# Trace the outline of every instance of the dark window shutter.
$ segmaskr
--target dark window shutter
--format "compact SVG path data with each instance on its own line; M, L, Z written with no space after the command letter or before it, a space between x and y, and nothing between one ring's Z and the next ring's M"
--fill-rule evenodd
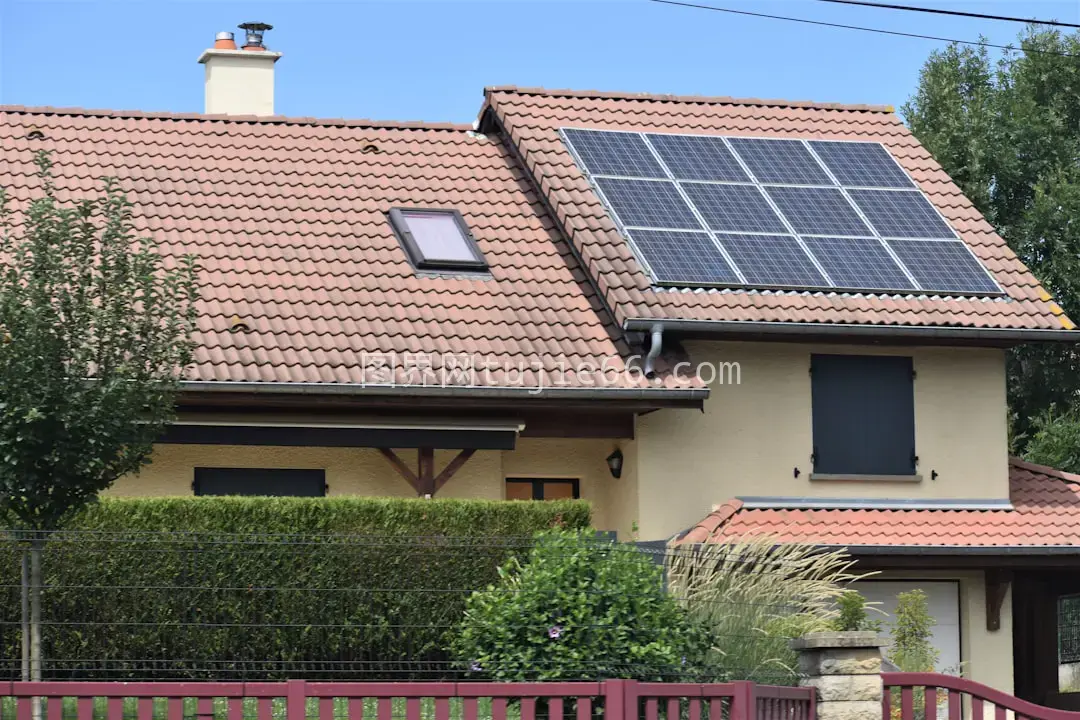
M909 475L915 473L915 444L913 366L911 357L878 356L814 355L811 359L814 472L825 474Z
M227 495L258 496L287 496L320 497L325 495L325 471L321 469L268 469L246 468L195 468L194 494L202 496Z

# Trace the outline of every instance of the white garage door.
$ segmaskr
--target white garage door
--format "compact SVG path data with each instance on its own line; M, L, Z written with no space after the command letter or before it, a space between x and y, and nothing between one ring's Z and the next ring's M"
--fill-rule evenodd
M882 619L883 635L889 637L897 602L895 597L900 593L920 588L927 594L930 614L937 621L932 630L932 643L939 653L939 660L935 670L952 674L958 673L961 661L960 644L959 581L863 581L854 584L856 589L871 603L877 603L874 607L884 612L884 616L871 609L868 614L871 619Z

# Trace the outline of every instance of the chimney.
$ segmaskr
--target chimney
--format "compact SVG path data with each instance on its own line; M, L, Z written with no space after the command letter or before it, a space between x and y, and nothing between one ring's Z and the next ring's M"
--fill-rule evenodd
M268 51L263 42L263 32L273 29L271 25L255 22L238 25L244 32L244 45L238 49L232 32L221 32L217 34L212 48L205 50L199 58L199 62L205 65L205 113L210 114L249 115L264 116L274 115L274 65L281 56L280 52Z

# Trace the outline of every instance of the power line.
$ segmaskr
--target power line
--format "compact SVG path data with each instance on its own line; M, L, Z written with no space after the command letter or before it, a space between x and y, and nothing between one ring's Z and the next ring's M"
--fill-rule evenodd
M885 9L910 11L989 20L1004 21L1072 28L1080 28L1080 24L1069 23L1052 20L1040 20L1032 18L1024 18L976 13L952 10L871 2L864 0L817 0L823 2L860 6Z
M1006 50L1019 50L1029 53L1053 55L1064 57L1075 58L1080 56L1071 54L1045 50L1019 48L1009 45L1003 45L985 42L970 41L945 37L898 31L799 18L787 16L774 15L699 4L677 0L648 0L654 3L714 11L770 19L781 20L827 27L871 32L895 36L930 40Z

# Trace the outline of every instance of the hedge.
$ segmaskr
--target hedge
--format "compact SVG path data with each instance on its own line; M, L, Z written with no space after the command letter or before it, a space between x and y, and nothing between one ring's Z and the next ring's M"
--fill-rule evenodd
M48 677L60 679L213 678L274 679L299 676L362 679L435 678L451 674L446 650L470 592L496 581L498 565L528 549L534 532L551 527L588 528L591 508L582 501L526 502L360 498L166 498L162 499L105 499L86 510L47 543L44 559L43 641ZM11 539L0 543L0 646L7 675L16 673L19 655L19 547Z

